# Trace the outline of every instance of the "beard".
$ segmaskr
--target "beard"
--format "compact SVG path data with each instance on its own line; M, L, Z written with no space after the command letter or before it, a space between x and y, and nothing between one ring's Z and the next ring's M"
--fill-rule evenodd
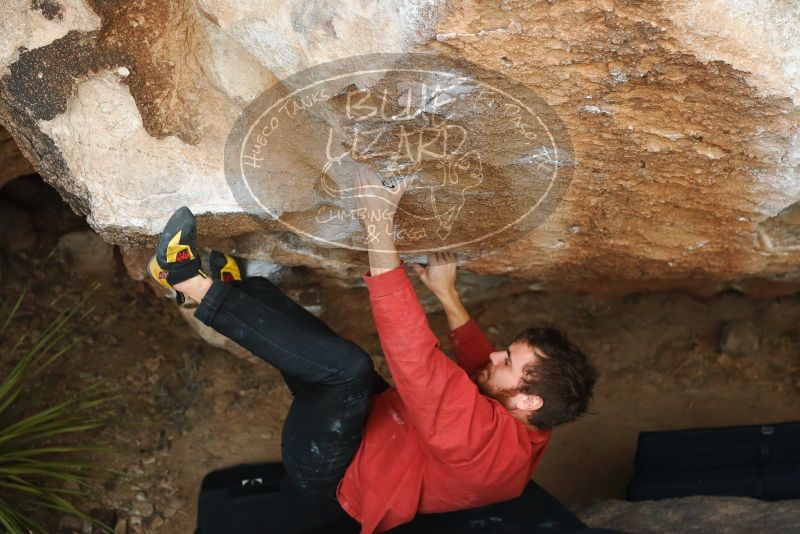
M509 400L519 392L514 388L502 388L491 384L490 379L493 365L490 360L482 366L470 375L471 380L475 383L480 393L485 396L489 397L498 401L507 409L509 409Z

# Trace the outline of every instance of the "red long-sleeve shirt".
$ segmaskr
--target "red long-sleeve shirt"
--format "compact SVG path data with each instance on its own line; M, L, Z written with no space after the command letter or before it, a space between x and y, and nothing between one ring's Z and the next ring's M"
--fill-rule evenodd
M480 394L468 374L485 363L493 349L486 336L473 319L448 334L458 365L441 351L404 268L400 266L378 276L364 275L381 344L396 386L375 397L360 446L338 487L337 497L344 510L361 523L363 533L381 532L409 521L418 513L434 513L474 507L511 499L520 495L541 457L550 436L550 430L537 431L516 420L499 402Z

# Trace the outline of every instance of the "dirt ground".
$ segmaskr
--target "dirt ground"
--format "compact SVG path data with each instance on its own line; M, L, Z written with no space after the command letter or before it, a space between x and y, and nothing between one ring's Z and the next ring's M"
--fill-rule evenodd
M564 329L592 358L601 373L591 414L554 432L554 438L534 478L564 502L574 504L599 498L622 497L630 476L638 431L692 427L776 422L800 419L800 298L794 296L757 301L732 292L701 300L677 293L638 294L607 301L580 295L556 296L533 292L482 303L469 310L497 346L507 344L521 329L544 322ZM49 382L24 399L31 407L51 403L95 378L105 378L128 394L114 425L90 435L94 443L111 446L118 453L105 463L121 472L104 478L102 492L84 506L122 531L188 533L194 530L198 487L205 472L241 462L279 460L280 429L291 399L276 370L207 345L186 324L173 302L157 297L146 284L129 279L121 264L91 299L96 310L75 324L80 332L98 329L49 374ZM0 300L15 298L23 285L31 284L31 292L16 319L14 332L29 326L39 330L58 308L78 299L93 282L70 273L49 253L62 233L87 227L51 192L43 191L35 205L20 206L31 214L36 236L36 246L4 256L0 265ZM365 288L324 290L302 295L306 305L318 304L322 318L341 334L361 344L384 368ZM723 323L751 319L761 334L758 350L736 357L717 350ZM448 353L445 317L440 313L430 315L430 324ZM303 277L295 275L286 287L294 296L303 293ZM70 532L70 523L54 516L47 519L55 530Z

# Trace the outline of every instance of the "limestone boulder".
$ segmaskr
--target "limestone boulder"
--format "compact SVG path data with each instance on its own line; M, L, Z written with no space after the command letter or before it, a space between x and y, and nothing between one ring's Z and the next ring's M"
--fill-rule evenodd
M329 0L245 3L228 0L139 0L117 4L95 0L11 0L0 4L0 119L37 170L107 240L124 248L128 268L139 272L156 235L174 209L185 204L199 214L203 244L275 264L311 267L356 284L366 260L360 223L346 210L353 205L343 192L357 155L389 180L411 176L419 186L402 201L398 225L412 245L400 247L409 258L443 247L461 252L463 268L476 274L512 278L523 287L604 294L679 288L706 295L729 287L764 295L800 289L800 14L782 2L720 0L631 2L592 0L565 2L445 2L440 0L337 2ZM260 185L268 204L242 202L242 184L231 184L230 139L254 107L299 94L287 128L261 145L268 154ZM359 77L336 77L329 71L318 102L302 91L319 81L322 65L345 61ZM378 109L363 103L389 87L391 114L354 117L352 110ZM324 208L349 215L322 228L318 217ZM373 68L374 54L393 54L395 70ZM356 133L378 132L367 149L356 150ZM412 54L424 54L446 67L423 69ZM399 75L409 63L417 66L416 78ZM332 157L331 146L347 149L348 158Z

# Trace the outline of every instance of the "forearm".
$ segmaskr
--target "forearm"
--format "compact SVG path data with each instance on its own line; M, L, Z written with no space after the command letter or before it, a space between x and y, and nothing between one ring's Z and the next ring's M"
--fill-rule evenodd
M393 229L393 224L388 224L383 227L375 227L367 229L368 233L372 233L372 240L368 234L368 241L367 243L370 267L370 275L376 276L392 270L401 264L401 262L394 242Z
M463 305L456 289L453 286L448 292L436 296L441 302L447 318L449 328L451 331L465 324L470 318L469 314Z

